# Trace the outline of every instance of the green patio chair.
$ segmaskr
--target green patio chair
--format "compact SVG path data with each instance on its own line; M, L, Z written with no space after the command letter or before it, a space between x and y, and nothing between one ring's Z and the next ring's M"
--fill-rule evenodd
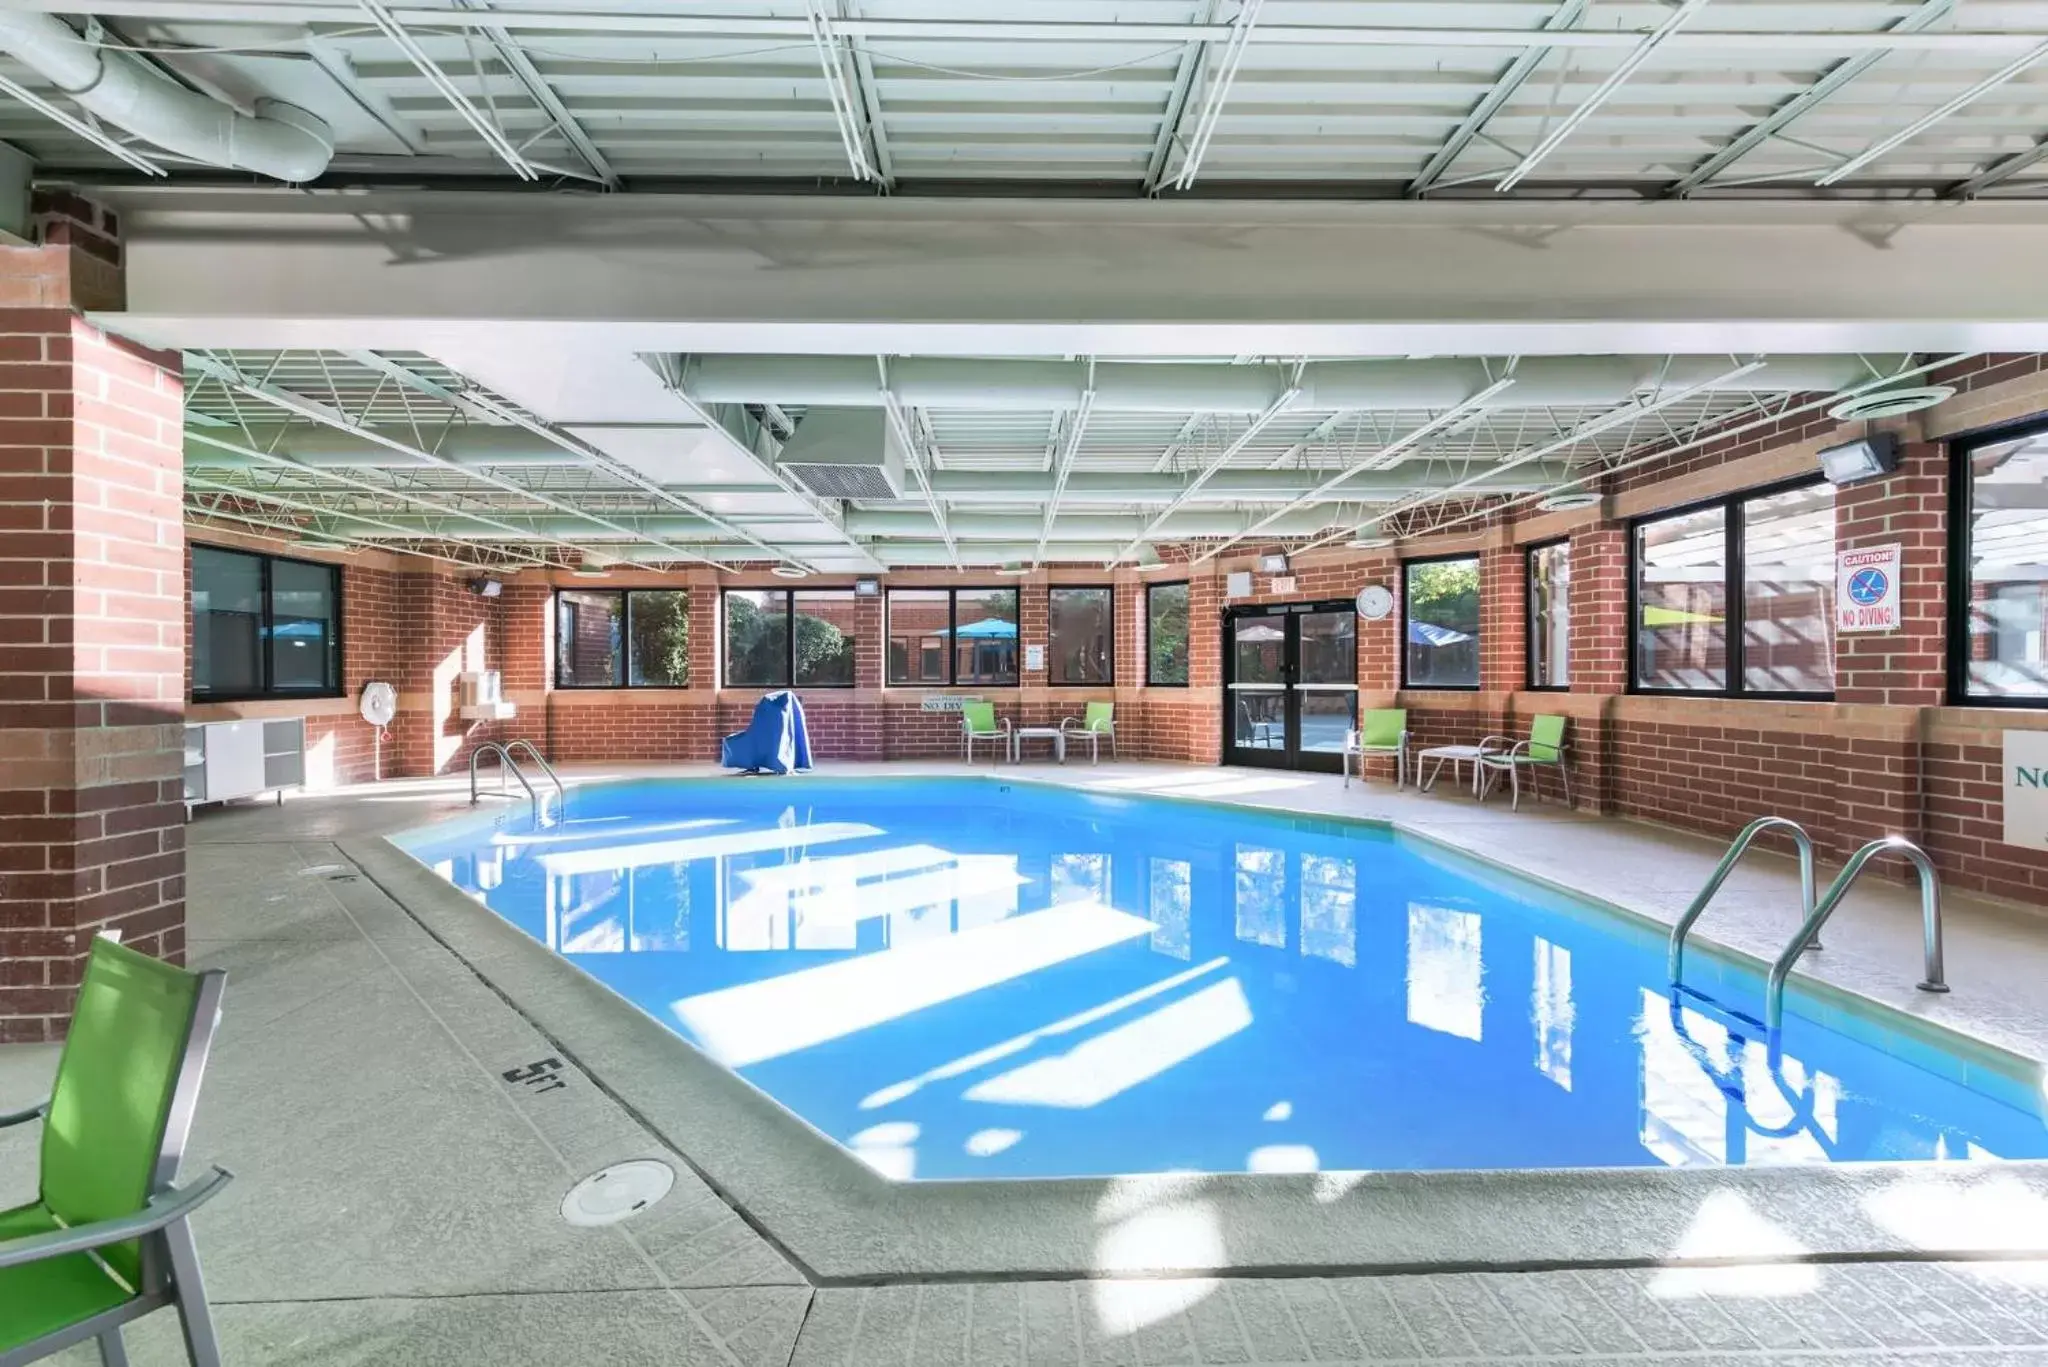
M1106 736L1111 744L1113 760L1117 757L1114 721L1114 703L1105 701L1091 701L1086 704L1083 718L1064 717L1060 724L1064 744L1085 739L1091 746L1091 763L1099 762L1099 742Z
M187 1353L195 1367L215 1367L220 1360L188 1217L231 1179L218 1167L183 1187L174 1186L220 1008L223 972L189 973L103 938L94 939L50 1098L29 1110L0 1117L0 1128L43 1119L38 1200L0 1213L0 1367L17 1367L94 1338L106 1367L126 1367L120 1326L164 1306L177 1306Z
M974 746L977 741L985 741L998 745L998 758L1011 751L1011 727L1007 718L998 725L992 702L967 702L962 705L962 728L963 750L966 761L971 764L974 753Z
M1510 738L1490 735L1481 741L1479 762L1481 781L1479 798L1483 802L1498 774L1506 773L1513 797L1510 810L1519 810L1519 773L1530 770L1533 783L1536 768L1555 768L1562 782L1567 809L1572 807L1566 739L1567 718L1555 715L1540 715L1533 718L1529 737L1502 751L1490 750L1495 743L1508 744Z
M1405 709L1376 709L1365 712L1360 729L1347 730L1341 759L1345 786L1350 782L1353 756L1357 757L1359 777L1364 780L1363 766L1367 755L1392 755L1396 761L1397 790L1405 786L1406 763L1409 740Z

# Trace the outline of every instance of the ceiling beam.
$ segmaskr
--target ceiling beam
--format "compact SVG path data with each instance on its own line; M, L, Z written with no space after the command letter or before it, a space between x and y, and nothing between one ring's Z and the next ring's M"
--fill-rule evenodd
M897 399L889 385L886 358L877 357L877 364L880 371L885 413L904 449L905 458L942 540L952 558L955 569L961 566L954 536L950 528L944 506L934 493L928 467L937 451L922 440L919 428Z
M330 518L361 526L397 533L408 539L433 539L431 533L418 528L409 528L368 514L324 508L317 504L276 492L239 486L187 473L184 477L184 486L263 503L316 517ZM394 550L452 564L481 568L508 560L527 566L546 566L550 561L518 552L503 553L490 563L431 551L394 547L387 541L358 538L315 528L322 537L338 537L363 548ZM220 515L218 510L204 509L207 515Z
M1819 177L1816 184L1824 188L1836 184L1892 152L1980 98L2048 60L2048 43L2043 43L1904 127L1872 144Z
M1111 568L1132 556L1157 533L1174 512L1186 505L1207 482L1297 400L1301 393L1299 382L1301 367L1297 364L1286 389L1264 411L1252 418L1247 427L1204 466L1188 483L1106 567Z
M1995 163L1975 176L1951 187L1945 193L1945 197L1957 199L1973 199L1990 189L2048 159L2048 136L2044 136L2034 147L2007 157Z
M604 156L525 53L502 26L488 25L481 29L499 59L526 91L527 95L549 118L602 184L613 191L621 188L620 180ZM486 0L452 0L454 7L473 13L490 13L490 7Z
M813 44L819 58L821 73L840 140L854 178L861 181L881 181L881 175L869 159L867 136L858 113L859 96L847 76L847 55L841 41L837 20L828 7L829 0L806 0L806 12Z
M1192 134L1184 147L1181 165L1173 181L1174 188L1185 191L1194 184L1256 25L1263 0L1240 0L1240 6L1230 25L1231 34L1216 62L1208 67L1202 105Z
M1148 162L1143 187L1146 194L1155 195L1160 190L1180 129L1194 84L1207 53L1207 43L1191 41L1183 46ZM1222 0L1204 0L1200 21L1205 24L1213 22Z
M1494 185L1497 192L1506 193L1512 190L1565 142L1611 98L1651 56L1703 10L1712 0L1682 0L1681 4L1631 51L1625 59L1575 108Z
M1667 194L1681 197L1703 187L1767 141L1782 134L1785 129L1889 56L1889 49L1871 49L1850 57L1829 69L1817 82L1784 102L1668 188ZM1952 14L1957 0L1928 0L1919 9L1899 20L1889 31L1900 33L1915 33Z
M662 539L643 536L624 526L547 493L504 478L488 470L463 465L420 448L380 430L357 423L338 410L289 390L246 376L227 363L202 353L187 353L185 366L209 377L232 390L329 427L359 436L416 459L420 464L442 468L619 533L625 540L644 541L685 561L718 562Z
M890 147L871 56L862 37L849 34L846 40L852 58L856 89L862 106L863 124L880 181L884 187L892 186L894 179L893 153ZM840 0L841 20L856 18L857 0Z
M1485 96L1473 107L1403 192L1410 197L1420 196L1436 185L1491 119L1516 94L1552 51L1545 45L1525 48L1505 69ZM1543 32L1558 32L1575 27L1591 0L1564 0L1543 25Z
M1071 415L1063 447L1055 466L1053 483L1048 498L1033 565L1043 561L1047 541L1052 536L1062 500L1075 463L1094 401L1092 378L1093 364L1091 360L1091 382L1083 393L1080 405Z
M357 0L362 13L414 66L495 154L522 180L535 181L540 174L509 141L493 121L477 108L407 30L392 9L379 0ZM283 20L282 9L272 9L272 22Z

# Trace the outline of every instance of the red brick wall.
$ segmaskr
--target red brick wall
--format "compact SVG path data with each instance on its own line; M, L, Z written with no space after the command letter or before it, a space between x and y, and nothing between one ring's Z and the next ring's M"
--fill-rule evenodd
M177 361L110 339L64 306L73 246L0 250L0 303L34 300L61 306L0 309L0 675L0 1041L54 1039L62 1033L90 938L105 929L145 952L180 962L184 951L184 836L181 794L183 680L182 387Z

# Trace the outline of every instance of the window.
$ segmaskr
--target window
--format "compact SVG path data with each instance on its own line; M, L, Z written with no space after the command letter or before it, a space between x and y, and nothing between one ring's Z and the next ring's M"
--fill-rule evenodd
M1526 683L1531 690L1563 690L1569 687L1569 647L1570 631L1569 598L1570 565L1569 542L1562 540L1528 548L1526 561L1528 670Z
M192 548L192 697L196 700L233 700L275 697L332 697L341 695L339 570L335 566L196 545Z
M1404 567L1403 620L1404 624L1403 687L1449 689L1477 689L1480 683L1479 646L1480 620L1480 562L1478 556L1458 556L1405 562Z
M1827 698L1833 690L1834 487L1809 480L1641 521L1633 526L1631 575L1633 635L1631 686L1635 691L1789 698Z
M1149 584L1146 596L1146 626L1147 684L1151 686L1186 686L1189 682L1189 618L1190 586L1186 583Z
M1109 684L1113 680L1114 611L1112 590L1107 587L1054 587L1049 590L1049 684L1056 686L1079 686Z
M2048 424L2037 420L2017 436L2007 431L1956 445L1952 472L1955 505L1953 518L1949 696L1959 704L2048 707Z
M969 685L1012 686L1018 684L1018 592L1015 588L946 590L890 589L887 596L887 684L919 686Z
M686 590L560 590L555 599L556 684L557 688L684 687L688 684L689 626Z
M857 600L851 590L728 590L725 595L725 684L729 687L853 687L857 636Z

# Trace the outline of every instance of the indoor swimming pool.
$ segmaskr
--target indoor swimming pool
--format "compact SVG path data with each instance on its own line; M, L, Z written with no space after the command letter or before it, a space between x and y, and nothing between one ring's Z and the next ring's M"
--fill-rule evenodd
M1888 1012L1793 990L1777 1049L1750 1017L1761 1014L1761 975L1698 947L1688 957L1689 992L1674 995L1664 973L1664 932L1409 835L1372 824L982 778L810 779L640 780L573 789L563 819L505 807L397 836L396 843L508 923L593 977L885 1176L896 1180L1260 1172L1773 1164L2048 1157L2039 1070Z

